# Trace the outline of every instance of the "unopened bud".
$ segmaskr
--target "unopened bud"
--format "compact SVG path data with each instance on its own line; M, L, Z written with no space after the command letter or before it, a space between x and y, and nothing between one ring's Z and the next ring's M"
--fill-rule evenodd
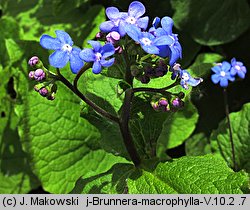
M121 37L119 33L115 31L113 31L109 33L106 37L107 42L114 44L118 42L119 41Z
M37 81L43 81L41 80L45 79L46 76L44 71L41 69L37 69L34 73L34 79Z
M95 37L97 40L105 40L105 34L102 32L98 32Z
M172 106L176 108L182 108L184 106L184 102L179 98L175 98L172 102Z
M157 111L159 110L159 106L158 102L151 102L151 105L154 110Z
M159 101L159 105L163 106L167 106L168 104L168 102L166 98L161 98Z
M40 89L39 92L41 96L46 97L48 93L48 90L44 87Z
M48 98L46 99L51 100L55 100L55 93L54 92L46 97Z
M28 62L29 65L33 67L34 66L38 64L39 62L39 58L37 56L33 56L33 58L32 56Z
M40 89L46 86L46 84L42 83L38 83L40 84L36 84L34 87L34 90L37 92L39 92Z
M30 80L34 79L34 71L30 71L29 74L29 79L32 79Z
M119 54L121 54L123 52L123 48L120 46L119 46L115 48L115 52Z
M140 77L140 79L141 83L146 84L150 82L150 78L146 75L144 75Z

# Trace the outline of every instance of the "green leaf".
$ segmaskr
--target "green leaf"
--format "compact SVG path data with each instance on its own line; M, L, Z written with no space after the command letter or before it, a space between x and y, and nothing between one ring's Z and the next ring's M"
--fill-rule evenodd
M195 128L196 123L198 119L197 111L189 100L189 96L192 89L191 87L187 90L178 85L168 90L171 92L176 94L180 92L185 92L185 105L183 109L175 113L170 112L166 113L156 113L150 105L150 103L154 94L149 95L145 98L143 102L137 100L133 107L137 107L135 113L140 113L138 120L132 121L134 124L134 135L138 142L138 145L141 145L142 151L146 149L153 154L157 153L157 156L162 158L165 157L165 151L168 149L173 148L181 144L191 135ZM149 84L142 84L138 81L134 80L134 86L139 87L162 88L168 86L174 82L174 81L170 79L170 73L162 77L150 80Z
M87 4L89 0L53 0L52 3L53 9L55 13L55 15L60 15L62 14L67 15L67 13L76 8L79 8L81 6L85 6L86 2Z
M81 88L88 98L90 99L105 110L114 115L117 116L122 104L123 100L123 95L118 95L117 91L119 80L117 79L107 77L100 74L99 75L93 74L90 69L89 71L84 73L84 74L78 83L83 87ZM117 123L111 122L101 116L97 114L89 107L84 103L82 108L82 112L81 116L86 119L94 126L98 129L101 135L102 146L105 150L114 154L122 156L128 158L128 155L123 142L119 127Z
M115 164L110 170L104 173L94 176L87 178L88 179L81 178L77 181L75 187L71 192L71 193L76 194L82 193L87 194L99 194L103 193L110 194L118 194L127 193L127 179L130 175L135 169L133 165L131 164Z
M142 170L131 176L128 180L128 192L131 194L141 193L139 194L156 193L169 194L169 193L192 194L219 194L217 193L226 194L236 194L243 193L242 190L247 188L248 182L248 177L246 173L242 172L233 172L222 159L211 155L205 155L207 156L189 157L185 157L177 159L172 162L160 163L152 173Z
M211 153L211 146L210 146L208 137L206 137L204 133L200 133L196 134L190 138L185 142L185 150L187 155L189 156L193 156L204 155L210 153Z
M246 0L229 0L225 1L223 0L219 0L213 3L208 0L198 1L200 0L172 0L171 2L172 6L175 11L173 18L175 23L175 25L178 29L188 31L194 39L197 42L203 45L218 45L230 42L236 39L244 32L249 28L250 11L248 3Z
M80 85L80 82L84 93L86 93L88 97L92 99L100 106L113 114L116 114L119 110L122 104L123 95L118 95L117 91L119 80L114 78L107 77L100 74L93 74L91 70L87 71L89 72L84 73L84 74L80 80L79 83Z
M197 109L193 106L191 102L188 101L187 100L183 109L175 113L173 113L173 116L168 117L163 124L163 126L162 131L158 139L157 144L157 156L160 157L164 154L167 149L173 148L180 145L191 135L195 128L196 124L198 120L198 116Z
M22 104L16 108L17 112L22 120L18 130L25 149L31 156L33 165L33 169L41 181L45 190L54 193L66 193L73 189L75 181L81 176L95 175L107 171L113 164L124 160L106 152L96 146L96 140L100 137L98 131L84 119L79 117L79 99L75 98L64 86L60 85L56 100L52 102L48 101L33 92L28 94L23 100ZM22 79L23 83L26 80Z
M9 55L9 63L12 64L20 60L24 53L23 52L17 44L13 39L5 39L5 43L8 55Z
M249 161L250 155L250 141L249 143L250 135L250 103L246 103L243 107L241 111L230 114L230 118L233 136L233 140L235 149L235 154L237 166L238 169L244 169L248 172L250 172L250 165ZM232 150L229 135L229 131L226 119L224 119L219 125L218 129L213 131L210 138L212 149L221 155L228 163L232 167L233 163L232 158Z
M38 186L39 182L31 171L28 161L27 155L23 152L18 134L17 127L19 119L14 112L14 105L15 101L12 99L8 93L9 89L8 88L9 80L13 75L9 68L4 69L0 68L0 76L1 80L0 87L0 147L0 193L8 194L9 193L27 193Z
M19 132L24 150L29 153L33 171L37 175L41 182L44 189L52 193L66 193L72 190L77 179L82 176L86 177L102 173L110 169L112 165L118 162L127 162L123 158L117 157L104 151L99 144L100 135L96 128L90 124L87 120L80 118L80 99L75 96L62 84L58 83L58 92L54 101L48 101L33 90L31 83L27 77L27 60L24 60L16 72L18 97L19 104L16 105L15 110L21 120L18 127ZM72 78L72 74L69 68L64 68L63 73L66 78ZM33 49L38 44L29 42L29 49ZM21 48L25 51L26 42L24 42Z
M55 30L63 30L69 33L71 37L76 45L81 46L86 37L89 39L93 39L95 35L99 30L99 26L101 22L105 21L106 17L105 16L104 8L99 5L90 6L81 8L77 7L82 3L79 0L71 4L65 12L61 12L55 15L54 10L55 9L51 4L51 0L14 0L11 2L6 2L3 13L5 16L9 16L13 18L17 21L20 28L20 35L22 40L28 40L39 41L39 37L44 33L48 34L55 37Z
M0 22L0 35L1 33L0 40L1 44L0 49L1 54L0 61L3 66L7 65L7 64L9 61L9 59L5 51L9 49L8 48L6 49L5 43L4 45L5 39L19 39L19 26L18 24L13 18L9 17L1 17Z
M222 61L223 58L224 57L216 53L203 53L198 55L195 61L188 69L190 69L190 72L193 77L205 77L209 75L211 71L211 68L215 65L213 64Z

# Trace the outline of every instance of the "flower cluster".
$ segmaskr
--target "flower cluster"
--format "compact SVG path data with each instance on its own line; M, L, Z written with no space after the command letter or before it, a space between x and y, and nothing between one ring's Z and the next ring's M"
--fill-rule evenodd
M141 81L141 82L145 84L149 83L150 79L164 76L168 71L168 66L165 60L163 59L159 59L154 63L146 63L143 65L138 65L140 66L134 65L132 65L130 69L131 70L131 74L137 79Z
M41 36L40 43L43 48L55 51L49 57L49 62L51 66L59 69L65 67L68 63L72 72L76 74L88 63L92 63L92 71L95 75L101 73L102 69L110 67L115 63L115 59L117 59L116 66L125 63L124 67L124 71L126 70L130 68L132 79L135 78L139 80L143 83L148 83L151 79L165 76L168 71L172 72L172 80L179 80L182 87L187 89L191 86L196 86L203 80L200 78L193 78L186 70L182 70L179 64L175 62L182 57L182 48L178 40L178 35L173 33L173 22L172 18L166 16L162 18L156 17L153 21L152 25L148 30L149 22L149 17L143 16L146 12L143 4L137 1L135 1L130 4L127 12L121 12L115 7L107 7L106 14L109 20L103 22L100 26L100 32L96 34L95 40L87 41L91 48L82 49L75 46L69 34L61 30L55 30L56 37L45 34ZM54 82L42 83L40 82L47 81L47 76L54 75L42 66L29 73L29 78L41 83L34 88L43 96L50 96L55 94ZM34 57L28 62L32 66L36 66L39 61L38 57ZM178 107L182 102L176 99L170 107ZM167 111L168 109L163 100L158 102L159 107L164 106ZM51 76L52 80L56 80L56 77ZM235 75L238 72L236 66ZM124 79L127 78L124 72ZM115 70L115 66L111 71ZM55 97L49 97L50 99Z
M109 19L110 20L105 22L100 25L100 30L107 33L110 32L118 32L122 38L126 34L132 38L136 43L140 44L142 48L146 53L158 55L164 58L168 57L170 65L173 65L178 59L182 57L182 49L180 44L178 40L177 34L172 33L173 22L172 18L168 17L164 17L161 19L158 17L154 18L153 25L147 33L146 31L148 26L149 18L147 17L142 17L145 12L145 8L143 4L137 1L133 1L129 6L128 12L120 12L117 8L113 7L108 7L106 10L106 14Z
M54 50L56 51L49 56L49 62L51 66L58 68L63 68L69 61L70 67L73 73L78 73L80 69L84 66L84 62L93 62L93 73L100 73L103 66L104 67L109 67L114 63L114 59L106 60L106 58L113 55L115 51L112 44L107 44L103 46L97 41L88 41L94 49L85 49L81 50L81 49L77 47L73 47L73 42L70 36L65 32L60 30L56 30L56 39L48 35L43 35L40 40L40 45L46 49Z
M244 80L245 76L245 75L247 71L245 66L244 66L242 62L236 61L236 59L234 57L232 60L231 58L231 63L224 61L222 63L218 63L211 69L214 73L211 77L211 79L214 84L218 84L219 83L221 87L226 88L228 85L228 81L235 81L235 77L237 76Z
M181 100L181 98L177 97L171 99L167 99L167 98L162 97L155 101L153 101L152 100L151 105L155 111L168 112L170 111L175 112L183 107L184 107L184 101Z
M38 92L41 96L45 97L49 100L54 100L57 89L57 87L53 80L50 80L48 74L49 76L49 74L48 70L44 67L42 62L41 61L37 56L33 56L28 62L28 64L32 67L36 69L35 71L30 71L29 74L29 79L34 80L39 84L37 84L34 86L34 90Z
M204 80L201 78L193 78L187 70L183 70L181 69L181 65L177 63L175 63L170 69L171 73L172 71L172 75L171 77L173 80L177 78L178 76L180 79L180 85L185 89L189 89L189 85L193 87L194 87L200 84Z

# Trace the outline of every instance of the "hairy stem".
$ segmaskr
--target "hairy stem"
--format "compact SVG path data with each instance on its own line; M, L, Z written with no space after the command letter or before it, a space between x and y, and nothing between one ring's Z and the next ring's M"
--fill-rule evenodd
M119 118L115 116L104 110L89 99L83 94L80 92L77 86L78 81L80 77L87 69L88 68L83 67L77 75L74 81L74 85L72 85L60 72L58 68L57 71L56 79L60 81L65 85L80 98L87 104L92 107L95 111L104 117L114 122L119 123Z
M122 113L120 119L120 124L119 122L120 129L123 139L125 145L130 157L133 162L135 166L139 166L141 161L133 141L131 133L129 129L129 125L130 115L131 106L133 95L132 89L128 89L125 93L125 97L124 102L122 108Z
M235 155L235 149L234 144L232 131L230 119L229 112L228 100L227 93L227 91L225 87L223 91L224 99L225 110L227 121L229 132L230 141L231 145L232 155L233 164L233 168L236 172L237 168L237 167Z
M125 92L125 96L121 111L119 127L122 135L124 144L131 159L136 167L139 166L141 161L138 153L137 152L129 127L130 114L133 95L133 90L128 88ZM133 87L133 76L131 75L130 66L131 65L129 57L126 48L124 48L124 52L123 55L126 62L126 64L125 81L131 86L129 87Z

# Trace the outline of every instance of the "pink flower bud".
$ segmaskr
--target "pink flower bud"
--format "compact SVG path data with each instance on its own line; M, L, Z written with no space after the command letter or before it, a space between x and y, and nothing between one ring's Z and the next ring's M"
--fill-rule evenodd
M29 65L33 67L34 66L37 64L38 64L39 60L40 59L36 56L34 56L31 58L30 59L28 62Z

